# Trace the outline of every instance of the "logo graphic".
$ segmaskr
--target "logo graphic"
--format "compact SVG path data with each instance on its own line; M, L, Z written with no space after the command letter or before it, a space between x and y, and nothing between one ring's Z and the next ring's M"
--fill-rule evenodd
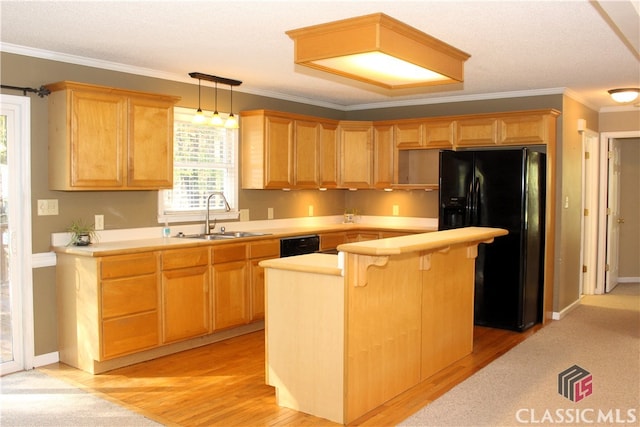
M592 375L589 372L577 365L574 365L558 374L558 393L562 395L566 398L574 402L578 402L593 393Z

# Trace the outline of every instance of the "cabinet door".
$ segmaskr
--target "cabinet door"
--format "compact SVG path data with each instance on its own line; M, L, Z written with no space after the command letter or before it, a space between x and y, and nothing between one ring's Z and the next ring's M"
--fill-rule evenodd
M249 281L247 261L232 262L212 265L213 277L214 299L214 330L219 330L234 326L238 326L249 322L249 296L248 287Z
M337 132L337 125L333 123L320 123L319 158L319 186L322 188L336 188L338 185L338 155Z
M141 97L132 97L129 101L129 127L127 160L128 168L127 172L128 178L127 186L134 188L148 189L172 188L173 184L173 102Z
M340 186L347 188L370 188L372 183L373 158L372 135L372 126L371 122L341 122L339 126L340 166Z
M498 119L500 134L500 144L509 145L542 144L546 144L548 140L547 127L545 121L545 115L522 115L510 117L506 117Z
M374 137L374 165L373 169L374 175L374 186L377 188L391 188L394 180L394 157L393 126L389 125L382 125L373 127Z
M423 146L424 128L424 124L420 122L409 122L407 123L399 123L395 125L395 145L397 149L415 148L419 148Z
M441 148L450 149L453 147L454 139L454 122L450 119L445 121L429 121L424 123L424 135L423 144L425 148Z
M166 343L204 335L210 332L210 311L209 274L208 265L195 267L162 271L163 341Z
M462 147L485 146L491 146L497 144L497 120L494 118L480 118L478 119L465 119L457 121L456 128L456 146Z
M294 134L294 165L293 169L294 177L294 186L297 188L318 188L318 172L319 126L316 122L296 120Z
M293 120L285 117L272 116L266 116L265 119L265 172L265 188L290 188L292 185L292 172Z
M320 251L334 250L340 245L346 242L346 234L343 232L338 232L334 233L328 233L320 234Z
M70 133L70 187L105 188L121 187L125 185L124 171L124 151L126 146L127 128L127 105L125 97L114 94L76 90L71 90L70 95L71 108ZM65 173L63 164L49 166L62 168L61 172Z

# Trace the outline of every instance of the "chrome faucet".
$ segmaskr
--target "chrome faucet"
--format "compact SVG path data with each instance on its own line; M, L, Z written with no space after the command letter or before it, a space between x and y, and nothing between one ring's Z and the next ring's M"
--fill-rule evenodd
M231 208L226 198L222 192L213 192L208 196L207 201L206 217L204 235L211 235L211 230L215 228L217 221L216 217L214 220L213 226L210 225L210 200L213 196L217 195L221 196L224 202L225 206L226 212L230 212Z

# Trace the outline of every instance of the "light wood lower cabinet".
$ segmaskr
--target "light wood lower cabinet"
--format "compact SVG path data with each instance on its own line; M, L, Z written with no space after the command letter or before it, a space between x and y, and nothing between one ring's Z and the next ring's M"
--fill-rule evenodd
M196 248L192 249L180 249L164 251L162 255L162 300L163 322L163 343L167 343L205 335L211 332L211 315L209 266L209 259L208 248Z
M279 257L280 247L280 239L269 239L252 242L249 247L250 290L250 321L254 322L264 319L265 315L265 295L264 268L258 265L260 261L277 258Z
M250 318L249 313L249 269L247 259L247 243L232 243L211 248L212 256L212 263L211 267L212 275L214 308L213 312L214 320L214 330L219 330L248 323Z
M100 263L101 338L101 360L153 347L159 345L159 328L157 257L153 252L144 254L107 257L103 258Z

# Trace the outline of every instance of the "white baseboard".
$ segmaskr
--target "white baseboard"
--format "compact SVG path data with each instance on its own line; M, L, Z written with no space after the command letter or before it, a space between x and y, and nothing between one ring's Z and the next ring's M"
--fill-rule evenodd
M573 310L579 306L581 302L581 296L580 298L559 312L553 312L552 315L552 319L555 320L560 320Z
M618 283L640 283L640 277L619 277L618 279Z
M33 361L34 363L34 368L40 367L59 362L59 354L56 350L56 352L52 352L47 354L39 355L35 356Z

